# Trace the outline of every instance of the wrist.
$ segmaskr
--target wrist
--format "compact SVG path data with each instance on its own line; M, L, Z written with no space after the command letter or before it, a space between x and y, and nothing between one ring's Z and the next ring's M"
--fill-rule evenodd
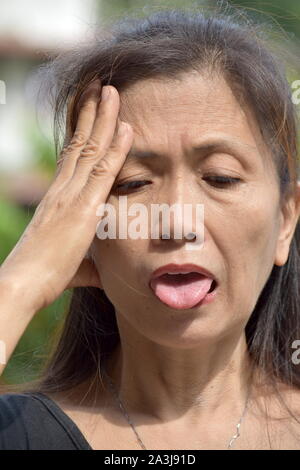
M32 286L29 286L28 283L18 277L2 276L0 271L0 301L2 306L7 304L12 306L17 309L17 311L26 315L33 316L40 308L38 301L32 295Z

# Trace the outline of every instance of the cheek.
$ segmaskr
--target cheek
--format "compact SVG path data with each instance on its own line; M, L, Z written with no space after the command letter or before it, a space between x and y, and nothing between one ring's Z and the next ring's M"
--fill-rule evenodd
M140 245L144 245L145 240L134 240L129 237L125 239L114 239L100 240L98 239L95 243L95 251L100 262L103 267L106 267L108 263L115 263L116 267L121 270L127 268L127 272L132 270L132 266L136 265L136 260L140 260L140 257L145 247Z
M220 211L216 220L218 227L214 228L212 233L220 234L223 236L216 238L216 243L219 247L224 264L225 262L224 270L229 296L237 296L237 292L240 297L248 298L250 302L255 301L258 297L264 285L268 278L273 266L276 246L276 239L278 231L278 224L277 215L274 209L274 205L268 204L269 196L263 195L256 200L252 199L250 203L236 206L232 211L227 209L225 218L225 211L222 218Z
M134 240L130 239L118 239L98 240L94 242L94 250L97 266L101 279L104 290L107 295L114 304L123 298L123 307L125 299L129 298L132 303L132 296L136 295L139 282L139 272L140 262L144 255L144 244L145 240Z

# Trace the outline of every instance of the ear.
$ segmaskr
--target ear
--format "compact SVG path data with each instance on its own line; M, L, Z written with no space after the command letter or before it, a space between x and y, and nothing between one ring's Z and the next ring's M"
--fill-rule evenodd
M283 266L287 261L289 253L290 246L300 215L300 181L298 181L296 195L292 195L285 201L281 210L281 217L279 237L278 237L275 257L274 264L278 266Z

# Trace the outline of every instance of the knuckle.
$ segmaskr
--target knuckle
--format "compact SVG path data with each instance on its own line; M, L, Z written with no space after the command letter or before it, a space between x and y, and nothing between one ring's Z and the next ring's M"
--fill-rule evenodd
M81 110L89 111L93 111L95 107L95 103L94 101L90 99L85 99L87 100L82 101L80 105Z
M57 161L57 163L61 161L63 161L63 160L65 157L67 153L67 148L68 148L67 144L65 144L62 149L59 155L59 157Z
M91 175L98 177L104 176L104 174L106 178L109 176L114 176L112 175L111 166L109 160L110 159L102 158L101 161L94 165L93 166L91 171Z
M50 208L53 209L55 210L53 211L59 210L63 207L66 201L61 197L59 193L51 191L45 198L43 202L43 206L41 207L45 207L48 212Z
M68 146L67 147L68 150L72 150L75 148L81 147L81 146L85 144L86 140L86 137L83 132L77 131L76 130Z
M57 175L61 172L63 164L67 161L67 156L65 154L61 154L60 158L56 161L56 166L55 175Z
M57 167L61 167L64 162L68 159L68 155L66 149L62 152L61 152L60 156L56 163L57 165Z
M61 171L62 163L63 163L62 159L61 159L57 161L56 166L56 174L57 174Z
M101 165L97 164L99 165L95 165L92 167L91 174L92 176L99 177L105 174L107 170L106 170L105 166Z
M89 140L81 152L80 157L89 156L93 156L97 154L99 149L98 145L94 142Z
M120 151L121 146L121 142L120 142L115 139L114 139L111 144L108 150L109 150L110 153L115 153Z
M89 145L94 146L98 148L100 143L99 141L100 140L94 137L96 136L91 135L88 139L86 145Z
M63 199L59 198L55 200L54 207L55 211L60 211L65 208L66 203Z
M111 156L111 158L119 158L117 157L124 154L124 147L121 142L117 142L116 144L112 146L109 152L109 153Z

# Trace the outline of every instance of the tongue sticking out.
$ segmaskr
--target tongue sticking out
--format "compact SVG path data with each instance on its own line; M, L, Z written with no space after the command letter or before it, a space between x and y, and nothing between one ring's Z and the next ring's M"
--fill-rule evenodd
M185 274L166 274L152 280L150 284L156 296L164 303L173 308L180 309L190 309L200 302L206 295L210 289L213 281L213 279L205 277L199 273L193 272Z

